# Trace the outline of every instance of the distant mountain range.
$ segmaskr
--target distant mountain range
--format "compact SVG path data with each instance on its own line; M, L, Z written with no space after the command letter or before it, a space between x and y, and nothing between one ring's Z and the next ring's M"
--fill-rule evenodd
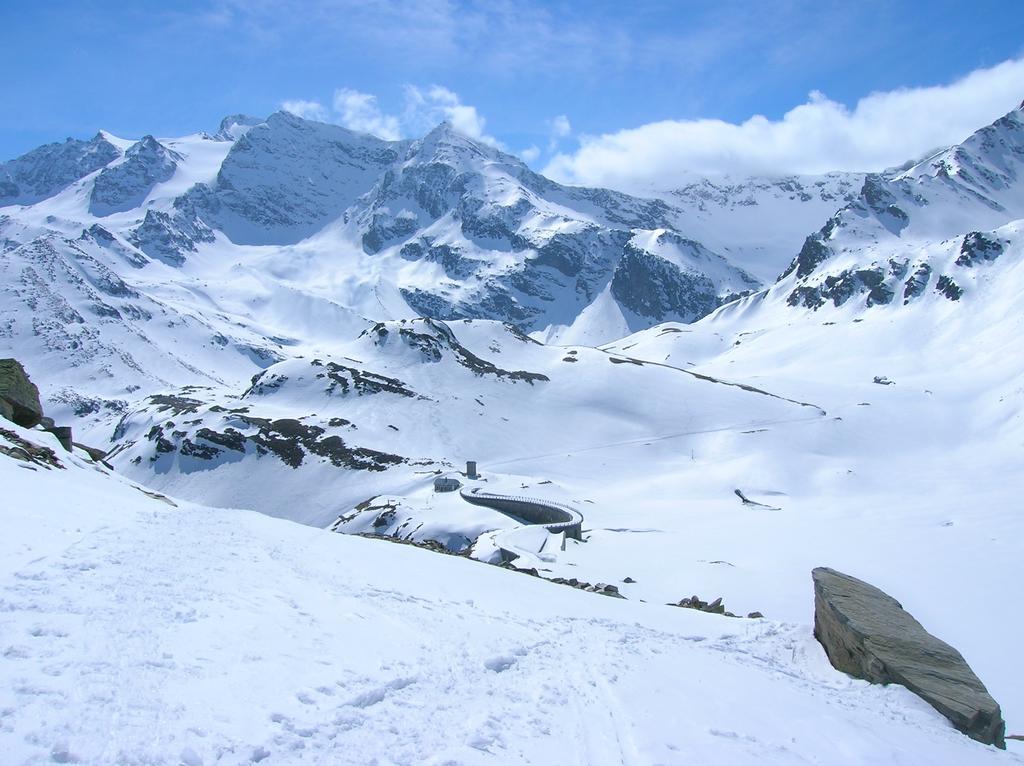
M719 310L779 302L792 309L910 304L926 296L957 302L982 272L974 266L996 260L1016 234L1014 221L1024 216L1024 127L1019 108L957 145L919 162L878 174L839 173L815 177L705 179L644 199L609 190L562 186L532 171L520 160L440 125L419 140L389 141L280 112L264 120L238 115L226 118L216 132L173 139L129 141L101 132L91 139L47 145L0 165L0 342L56 382L43 388L52 406L105 429L139 397L183 385L242 386L254 373L295 355L322 355L383 319L496 319L545 342L597 344L667 321L690 323Z

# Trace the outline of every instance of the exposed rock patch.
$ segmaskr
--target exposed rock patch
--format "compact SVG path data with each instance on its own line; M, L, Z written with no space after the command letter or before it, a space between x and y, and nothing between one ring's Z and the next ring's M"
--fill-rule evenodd
M0 453L24 462L45 467L63 469L63 466L52 449L34 443L24 439L14 432L0 427L0 436L7 444L0 444Z
M387 345L396 336L398 342L421 353L423 361L432 363L439 362L447 353L460 365L471 371L478 376L488 375L513 382L526 382L530 384L549 381L548 377L542 374L519 370L513 371L500 368L492 363L477 356L459 342L451 329L441 321L429 319L416 320L408 326L395 327L394 323L379 323L362 334L371 337L374 344L379 347ZM416 325L421 325L425 331L417 331Z

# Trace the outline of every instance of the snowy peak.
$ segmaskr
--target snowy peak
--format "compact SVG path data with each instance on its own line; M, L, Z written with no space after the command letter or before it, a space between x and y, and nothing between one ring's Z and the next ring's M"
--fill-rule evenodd
M228 141L235 141L242 137L251 128L264 122L265 119L242 114L236 114L225 117L221 122L218 131L213 137L215 140Z
M998 205L1002 203L999 196L1019 179L1024 165L1024 114L1019 108L1012 111L992 124L981 129L960 144L945 150L914 166L904 173L899 175L897 179L918 179L928 176L959 184Z
M448 121L439 124L425 136L411 145L409 155L409 161L421 164L439 162L449 164L458 168L464 168L475 161L501 159L514 159L485 144L475 141L455 130Z
M68 138L65 142L44 145L13 160L0 164L0 207L11 205L30 205L50 197L77 181L110 163L121 156L121 151L99 132L93 139L84 141Z
M94 215L101 217L139 207L156 184L170 180L183 156L169 149L148 135L127 149L122 162L110 165L100 172L94 182L90 198L90 212Z
M308 121L286 112L277 112L264 122L249 128L234 144L224 160L214 184L198 186L189 194L206 222L220 229L236 244L283 244L296 242L315 233L340 216L399 156L395 144L334 125Z

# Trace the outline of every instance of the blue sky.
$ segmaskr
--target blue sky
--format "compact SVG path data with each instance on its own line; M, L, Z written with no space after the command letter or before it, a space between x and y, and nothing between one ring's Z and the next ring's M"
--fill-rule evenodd
M414 135L435 118L455 115L472 131L528 158L534 166L585 182L602 176L578 161L580 148L648 126L714 120L737 126L760 114L775 124L799 106L822 102L856 113L858 102L870 94L949 85L977 70L989 70L1024 56L1024 4L1003 0L907 2L655 2L456 2L452 0L310 0L224 0L181 2L7 2L0 7L0 60L7 75L0 124L0 158L11 158L44 142L91 135L101 127L128 138L150 133L167 136L214 129L223 115L240 112L264 116L288 103L309 114L390 134ZM973 105L980 116L1004 101L1018 71L1002 71L998 88L986 82L971 87L993 89L985 106ZM835 164L877 161L870 155L838 157ZM1024 99L1023 76L1016 97L993 117ZM712 157L732 156L736 150L718 147ZM674 141L692 140L692 132L676 133ZM788 170L786 157L771 161Z

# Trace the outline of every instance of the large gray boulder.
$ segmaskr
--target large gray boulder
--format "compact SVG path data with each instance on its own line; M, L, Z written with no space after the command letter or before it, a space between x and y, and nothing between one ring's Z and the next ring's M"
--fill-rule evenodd
M22 366L16 359L0 359L0 415L26 428L32 428L41 421L43 414L38 388L33 384Z
M979 742L1005 748L1005 726L999 706L956 649L928 633L895 599L870 584L829 568L817 568L812 571L815 593L815 636L824 647L832 665L841 671L873 683L897 683L911 690L948 718L957 729Z

